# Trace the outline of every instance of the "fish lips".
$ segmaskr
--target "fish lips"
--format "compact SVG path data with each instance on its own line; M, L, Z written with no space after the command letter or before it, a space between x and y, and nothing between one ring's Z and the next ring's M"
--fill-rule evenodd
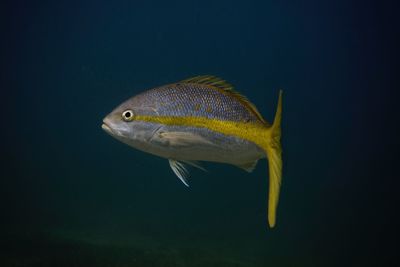
M118 125L114 125L116 124L111 120L106 117L103 121L103 123L101 126L102 129L107 133L112 136L116 138L122 138L124 137L125 129Z
M107 116L104 120L103 118L103 124L102 122L101 128L107 133L113 136L118 134L118 132L117 132L113 129L112 124L109 120L108 122Z
M105 123L104 122L101 126L101 128L109 134L113 134L113 132L111 128Z

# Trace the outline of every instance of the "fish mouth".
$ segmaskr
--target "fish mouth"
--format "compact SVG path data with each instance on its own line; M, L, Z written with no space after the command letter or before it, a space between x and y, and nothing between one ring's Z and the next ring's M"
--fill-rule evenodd
M113 134L113 132L112 128L105 123L103 121L103 125L102 123L101 128L105 131L110 134Z

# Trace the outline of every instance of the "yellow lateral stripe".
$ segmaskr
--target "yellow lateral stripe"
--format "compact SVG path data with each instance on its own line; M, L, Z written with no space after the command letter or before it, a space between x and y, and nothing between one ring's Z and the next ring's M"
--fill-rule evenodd
M171 116L150 116L136 115L134 120L156 123L167 125L184 126L207 128L207 129L228 135L237 137L253 142L263 148L265 148L269 139L266 135L270 133L266 127L261 125L257 125L253 123L248 123L228 121L219 120L215 119L211 119L203 117L197 117L189 116L185 117Z

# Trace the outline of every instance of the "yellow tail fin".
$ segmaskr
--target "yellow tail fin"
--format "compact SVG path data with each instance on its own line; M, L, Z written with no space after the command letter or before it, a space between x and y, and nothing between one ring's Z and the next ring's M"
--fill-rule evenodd
M265 148L267 154L269 169L269 190L268 213L268 221L271 228L275 226L276 220L276 211L278 203L281 183L282 177L282 156L281 158L282 151L280 142L281 134L281 125L282 103L282 90L280 90L277 108L273 125L269 129L270 133L269 135L269 139Z

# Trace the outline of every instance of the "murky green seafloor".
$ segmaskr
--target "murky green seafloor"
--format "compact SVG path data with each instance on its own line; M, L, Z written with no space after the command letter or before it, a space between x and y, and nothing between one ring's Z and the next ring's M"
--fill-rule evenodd
M183 243L171 240L162 242L139 236L131 236L111 237L103 234L68 232L56 232L50 232L15 236L11 235L2 238L1 243L0 261L3 266L25 266L29 267L40 266L101 266L117 266L143 266L182 267L186 266L191 267L209 266L214 267L230 266L234 267L251 266L268 266L266 260L261 258L255 251L236 251L232 248L227 248L223 241L210 243L209 245L192 243Z

